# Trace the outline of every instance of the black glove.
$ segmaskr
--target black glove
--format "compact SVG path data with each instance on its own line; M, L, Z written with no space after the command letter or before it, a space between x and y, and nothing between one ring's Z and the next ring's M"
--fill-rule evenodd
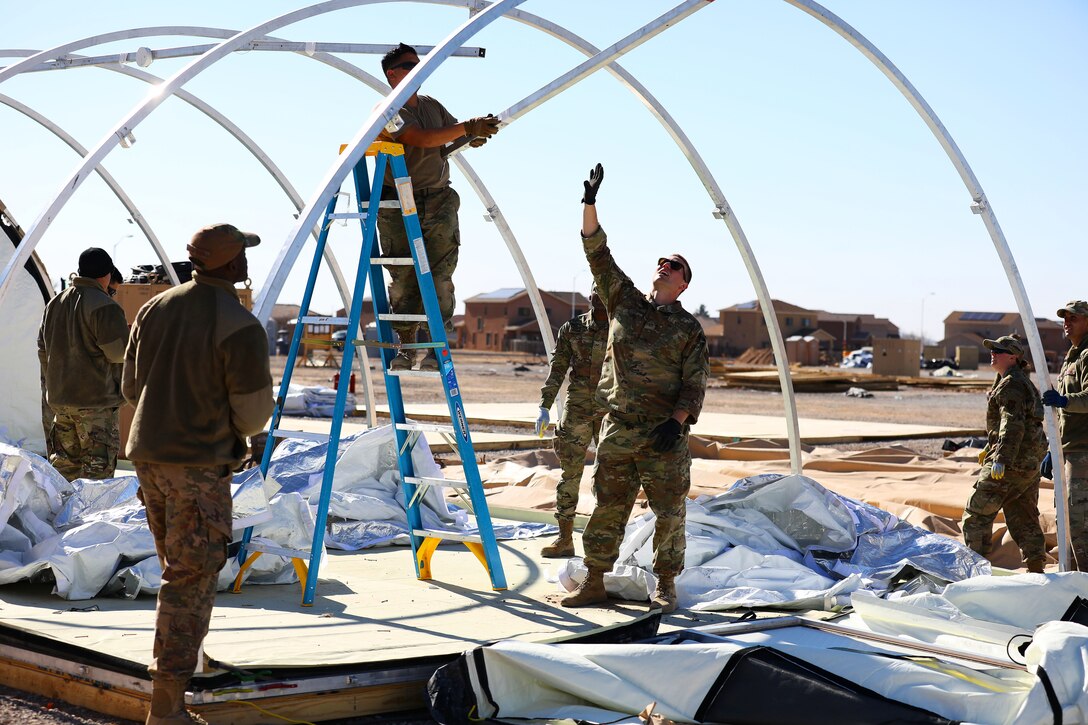
M1060 394L1055 390L1049 389L1042 394L1042 401L1044 405L1060 408L1065 408L1068 403L1068 398Z
M1042 460L1040 467L1040 476L1049 480L1053 480L1053 466L1052 455L1050 451L1048 451Z
M472 137L489 137L495 134L499 129L500 120L492 115L484 117L476 117L463 122L466 135Z
M588 180L584 181L584 195L581 202L588 205L594 205L597 193L603 180L604 173L602 164L598 163L590 172Z
M671 417L659 425L651 432L650 436L653 442L652 447L655 452L665 452L671 450L681 437L682 425L675 419Z

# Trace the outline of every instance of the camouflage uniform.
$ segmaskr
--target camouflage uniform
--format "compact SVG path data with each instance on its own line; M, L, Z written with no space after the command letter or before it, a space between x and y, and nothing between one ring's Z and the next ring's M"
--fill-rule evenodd
M262 431L274 407L266 333L254 316L241 305L233 283L196 271L192 281L169 289L145 303L136 317L124 363L123 393L136 410L125 452L136 466L139 488L163 570L157 605L153 663L148 668L158 692L177 693L195 670L200 643L208 630L219 572L226 560L231 534L231 472L247 453L246 437ZM220 226L214 234L225 235ZM157 707L153 692L152 711Z
M68 480L80 478L105 479L114 476L119 448L119 408L82 408L67 406L55 406L53 410L54 420L46 446L52 450L51 462L55 469Z
M457 266L460 243L458 215L460 201L458 194L449 185L449 166L441 148L424 148L404 144L404 157L408 173L411 178L418 218L442 318L447 327L451 324L456 302L452 275ZM382 137L397 141L405 129L415 126L424 129L441 128L457 124L457 120L436 99L418 94L416 106L404 106L398 113L403 125L396 133L383 132ZM408 266L388 266L391 279L388 291L389 310L396 314L421 314L425 312L414 267ZM377 223L382 254L389 257L412 257L401 211L397 209L380 209ZM391 324L403 342L414 342L419 323L400 322ZM386 172L382 198L397 199L391 167Z
M136 462L135 467L139 482L138 496L146 508L149 527L155 534L155 545L162 569L163 586L157 599L156 624L152 661L148 669L153 679L187 681L194 671L200 646L208 632L219 572L227 561L228 547L232 537L230 484L233 477L229 466L201 467Z
M561 325L551 360L549 375L541 391L540 408L550 409L569 369L570 378L564 401L564 411L553 441L553 448L560 460L562 475L556 493L556 520L573 520L577 506L581 478L585 465L586 451L590 441L598 438L605 410L594 398L599 379L607 341L608 327L606 323L594 321L592 310Z
M582 240L598 290L610 317L609 338L596 398L605 410L592 480L598 504L583 535L586 567L607 571L612 569L640 486L645 492L651 509L656 514L654 572L659 577L674 577L683 570L685 549L686 496L690 487L690 458L686 430L695 423L702 408L708 374L708 349L700 323L677 302L656 307L617 266L608 248L603 228ZM672 449L659 454L652 449L651 431L679 409L689 413L681 435Z
M1045 558L1045 544L1038 513L1039 481L1039 465L1046 451L1047 443L1042 424L1043 410L1039 393L1023 368L1016 365L996 379L988 394L987 419L988 445L983 467L965 511L962 526L965 541L970 548L983 555L988 554L992 547L992 525L997 513L1003 510L1009 532L1020 548L1024 560ZM1005 475L996 481L991 475L994 462L1005 464Z
M120 379L121 367L128 338L128 327L123 310L93 278L75 277L69 287L50 301L45 310L38 337L38 350L43 388L43 420L51 464L68 480L79 478L107 478L113 476L119 447L118 409L122 401ZM51 410L54 418L46 424L46 417Z
M1063 453L1067 468L1069 533L1075 566L1081 571L1088 571L1088 337L1067 352L1058 376L1055 389L1068 399L1066 407L1058 409L1060 434ZM1088 315L1088 305L1084 302L1071 302L1067 307L1057 313L1061 316L1067 310L1080 315Z

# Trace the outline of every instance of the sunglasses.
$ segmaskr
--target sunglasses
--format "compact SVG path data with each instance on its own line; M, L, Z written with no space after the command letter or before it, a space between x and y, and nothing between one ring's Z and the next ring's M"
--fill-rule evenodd
M996 348L992 348L990 353L997 354L1014 354L1010 352L1010 351L1002 349Z
M658 259L657 266L660 267L666 263L673 271L680 271L684 269L684 265L680 262L676 260L668 258L663 258Z
M390 66L388 70L392 70L397 69L402 70L409 71L416 67L419 63L419 61L406 61L401 63Z
M115 297L117 293L117 289L113 287L109 287L108 289L107 287L107 293L110 298Z

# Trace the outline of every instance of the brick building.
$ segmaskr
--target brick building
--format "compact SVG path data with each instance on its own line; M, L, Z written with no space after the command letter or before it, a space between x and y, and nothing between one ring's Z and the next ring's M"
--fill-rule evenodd
M805 308L778 300L773 300L776 316L784 339L794 336L812 336L819 340L821 351L834 356L844 347L851 349L871 344L873 339L900 337L898 327L889 320L869 314L851 313L833 313ZM750 348L770 348L770 338L759 302L754 300L718 310L722 331L722 347L725 354L737 355Z
M953 355L957 346L976 346L979 350L980 360L987 360L989 353L983 345L983 339L995 339L1001 336L1014 333L1025 336L1024 327L1018 312L953 311L944 319L944 338L937 344L945 349L945 355ZM1068 343L1064 340L1061 322L1044 318L1037 318L1036 322L1049 366L1054 371L1068 349Z
M544 344L528 293L524 288L504 288L473 296L465 300L465 312L462 323L455 328L458 347L471 350L514 351L545 354ZM558 334L559 327L573 316L586 312L589 307L588 299L582 293L540 290L540 294L552 329L553 337Z

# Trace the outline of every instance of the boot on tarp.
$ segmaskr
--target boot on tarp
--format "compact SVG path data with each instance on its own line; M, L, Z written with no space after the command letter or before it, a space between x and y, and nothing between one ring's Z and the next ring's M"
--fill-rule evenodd
M657 587L650 601L650 610L661 610L662 613L670 613L676 610L678 605L677 596L673 576L662 576L658 578Z
M606 602L608 598L603 579L604 571L599 569L589 568L586 579L575 592L561 600L561 606L571 608L589 606Z
M189 712L185 706L186 681L173 680L153 680L151 703L145 725L191 725L195 723L203 725L207 725L205 720Z
M558 521L559 531L558 537L552 543L541 550L541 555L546 558L564 558L573 557L575 553L573 538L573 521L561 519Z

